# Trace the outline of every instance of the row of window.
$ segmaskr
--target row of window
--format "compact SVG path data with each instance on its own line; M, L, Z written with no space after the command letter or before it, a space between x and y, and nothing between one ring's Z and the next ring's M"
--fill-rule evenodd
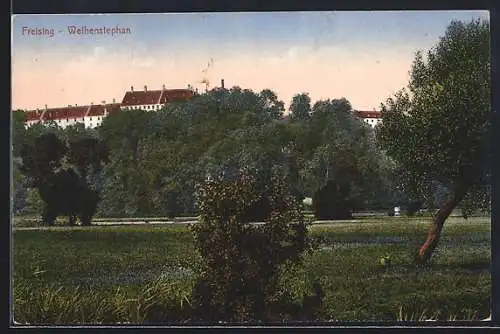
M97 121L101 120L102 117L99 117L98 115L97 120ZM74 117L73 121L82 121L80 120L82 119L78 120L75 118ZM56 122L60 122L59 123L63 121L64 120L59 120L61 119L55 121L58 121ZM66 122L69 122L70 120L71 119L66 119ZM92 119L94 118L90 117L90 121L94 120Z
M99 126L100 124L96 122L95 124L91 122L88 125L88 127L92 128L95 127ZM26 123L25 127L29 127L34 124L39 123L37 122L27 122L27 125Z
M123 107L123 110L159 110L161 107L161 105L146 105L144 106L137 106Z

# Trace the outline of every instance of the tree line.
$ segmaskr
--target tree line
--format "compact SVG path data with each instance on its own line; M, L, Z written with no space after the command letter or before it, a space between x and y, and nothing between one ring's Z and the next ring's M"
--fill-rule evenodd
M267 89L257 93L251 90L234 87L230 89L219 88L196 96L189 101L169 104L157 113L138 110L114 113L107 117L98 129L89 129L78 123L63 129L52 122L36 124L24 130L22 112L14 112L15 201L16 209L21 212L31 208L28 189L39 189L40 196L46 201L47 196L42 196L42 183L58 183L57 179L46 179L50 175L60 175L61 170L71 171L70 176L98 194L100 199L95 214L106 217L135 216L174 216L179 214L197 212L194 187L204 180L237 172L244 167L267 169L278 166L284 170L297 198L311 197L330 181L337 180L339 189L337 217L349 216L353 210L387 209L393 205L391 161L377 145L374 130L353 115L351 105L345 98L319 101L312 104L307 92L294 96L287 116L283 103L273 91ZM70 188L57 192L62 195Z

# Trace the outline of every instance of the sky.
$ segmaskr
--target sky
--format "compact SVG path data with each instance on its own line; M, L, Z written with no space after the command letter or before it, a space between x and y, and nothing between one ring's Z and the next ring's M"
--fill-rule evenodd
M206 85L201 82L204 76L210 81L210 88L220 86L220 80L224 79L226 88L237 86L254 90L271 89L288 105L294 94L307 92L313 101L346 97L357 110L379 109L381 103L408 84L410 67L417 50L426 51L436 44L452 20L470 21L475 18L489 19L489 11L428 11L350 12L294 12L138 14L46 15L16 15L12 17L12 109L31 109L106 102L121 101L126 91L133 86L134 90L166 88L185 88L190 85L203 91ZM108 33L75 33L76 29L100 29Z

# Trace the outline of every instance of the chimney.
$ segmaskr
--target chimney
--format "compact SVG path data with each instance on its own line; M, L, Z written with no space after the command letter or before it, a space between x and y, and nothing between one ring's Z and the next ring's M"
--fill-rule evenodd
M134 90L132 85L131 88L131 92L135 91Z
M221 88L224 89L224 79L221 79Z
M75 108L76 107L79 105L75 104Z
M162 86L163 91L164 90L166 90L166 87L164 83Z
M144 86L144 91L147 92L147 85Z
M105 99L104 101L103 99L102 104L105 105L106 103Z
M115 98L112 99L113 103L117 102L116 101Z
M46 103L45 106L46 111L48 108Z

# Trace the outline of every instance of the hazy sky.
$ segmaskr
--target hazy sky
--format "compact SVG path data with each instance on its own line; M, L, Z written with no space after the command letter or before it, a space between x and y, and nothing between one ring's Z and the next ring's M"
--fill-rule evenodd
M366 12L293 12L247 13L54 15L18 15L13 17L12 42L12 107L24 109L42 108L46 104L51 107L115 100L121 101L126 90L133 86L135 90L150 89L160 89L164 83L167 88L185 88L189 84L202 90L204 86L200 81L209 60L213 58L213 64L206 74L212 87L219 86L221 77L225 79L226 87L238 86L259 91L265 88L273 89L287 105L295 93L308 92L313 100L347 97L355 109L374 109L407 83L410 66L416 50L427 50L435 44L452 19L468 21L474 18L489 18L488 11L428 11ZM95 28L129 28L130 34L69 34L68 26ZM55 35L33 35L27 33L32 28L53 30Z

